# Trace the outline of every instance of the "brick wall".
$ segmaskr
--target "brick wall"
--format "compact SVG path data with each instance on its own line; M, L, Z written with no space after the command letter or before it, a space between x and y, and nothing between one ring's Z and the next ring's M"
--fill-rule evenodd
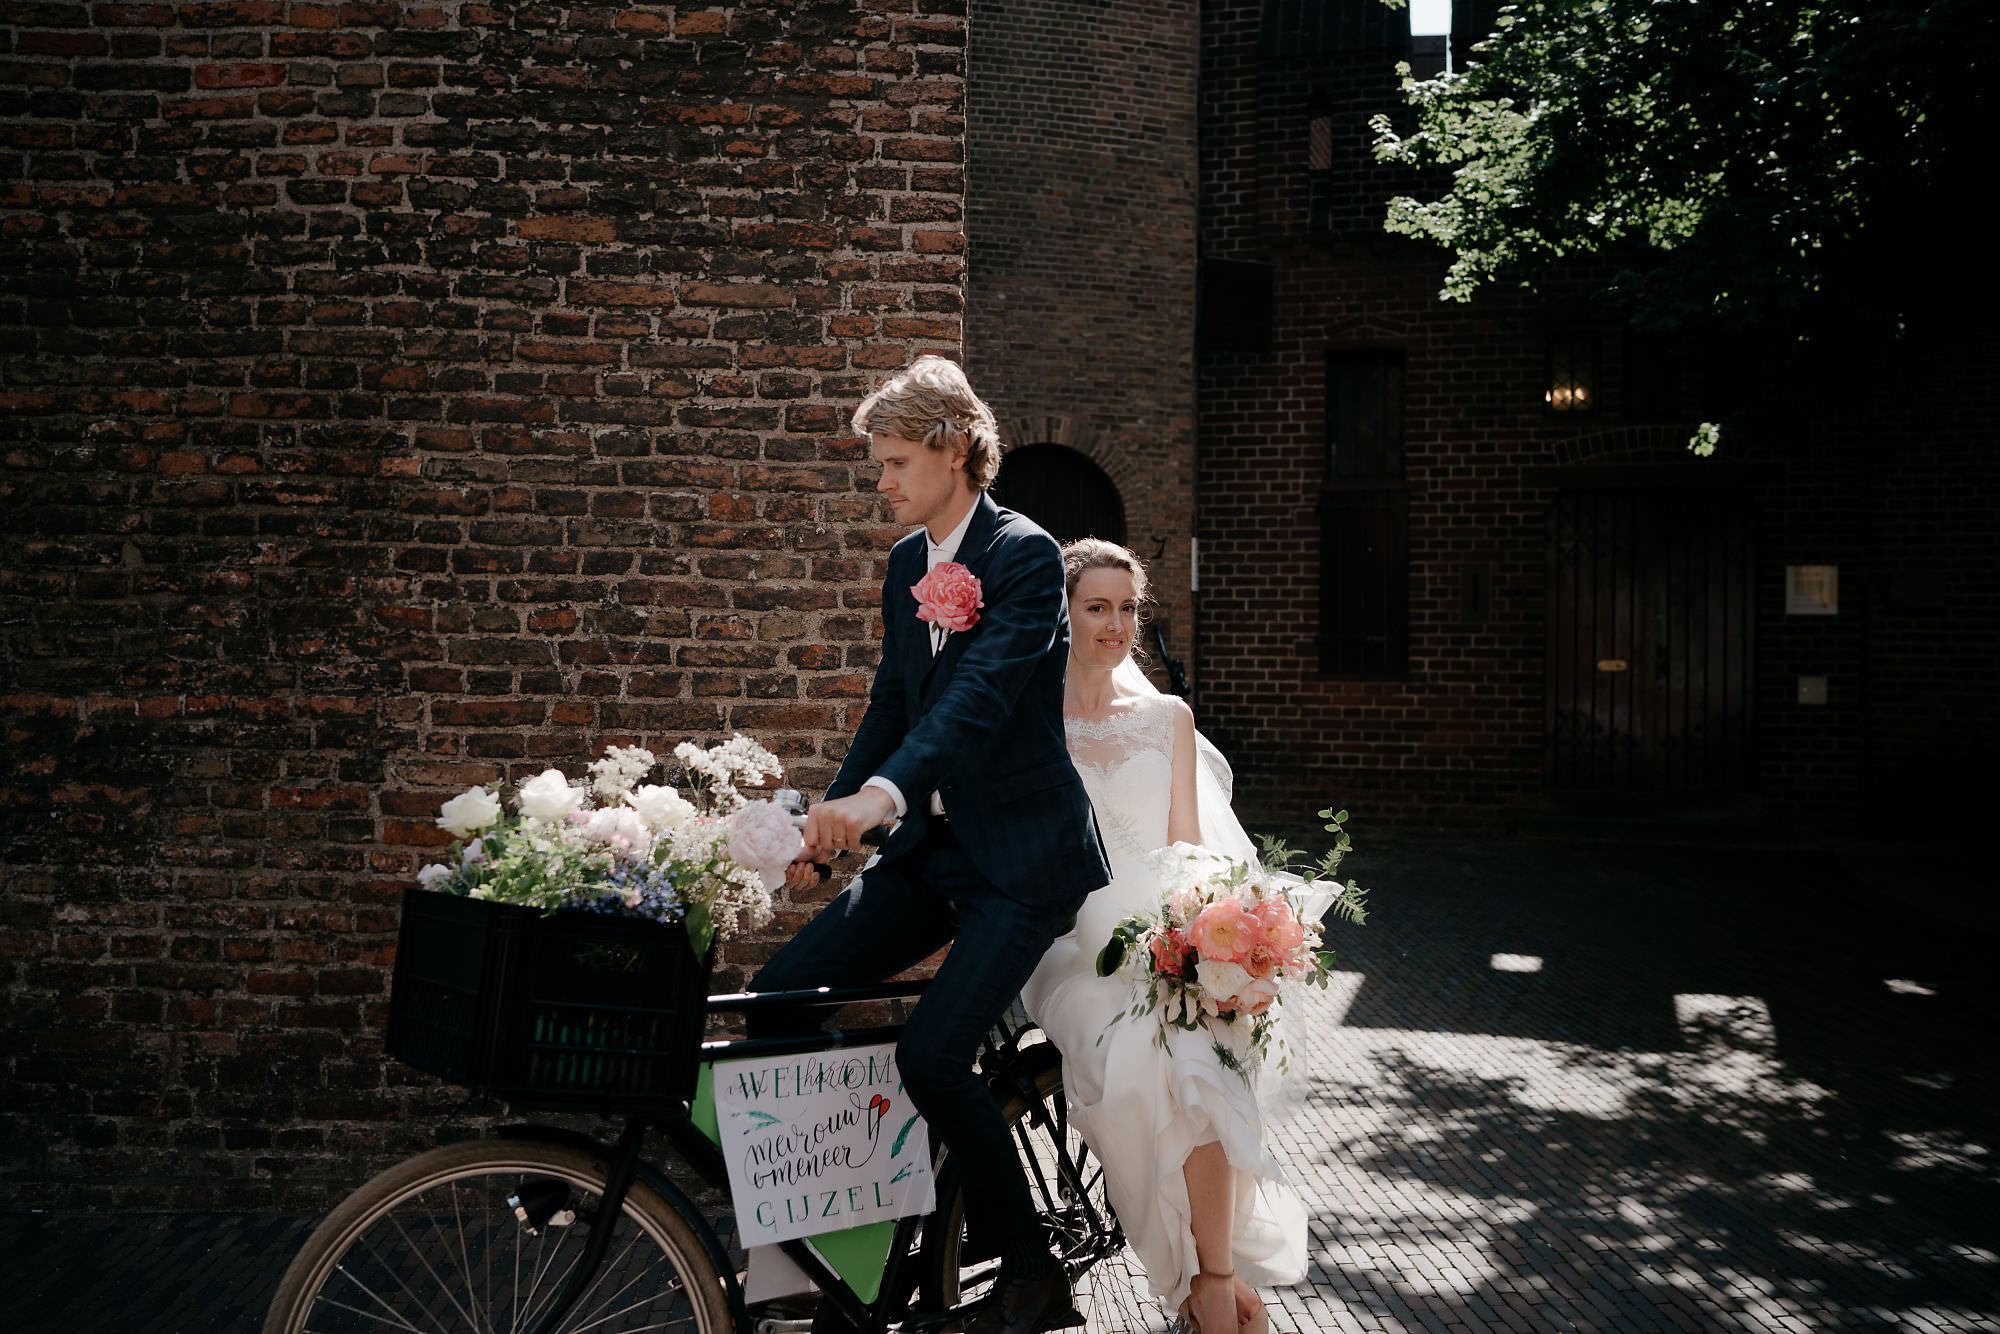
M261 1207L316 1199L428 1137L458 1096L381 1062L379 1042L396 897L429 846L437 802L465 785L583 763L606 745L754 732L788 758L802 787L830 778L866 687L883 528L844 418L871 380L923 349L957 350L961 337L964 21L948 2L590 6L238 3L14 4L0 11L0 498L0 713L6 874L1 925L4 1195L20 1202ZM762 949L731 949L722 981Z
M1194 530L1194 369L1197 6L1124 0L1085 6L1061 0L973 4L968 97L968 370L999 416L1008 445L1061 444L1088 456L1117 484L1125 506L1127 543L1149 561L1156 615L1176 657L1191 657L1190 539Z
M1546 492L1528 485L1522 468L1553 462L1556 438L1540 402L1540 309L1514 296L1462 308L1437 301L1443 266L1435 251L1379 232L1387 197L1410 185L1373 162L1366 119L1396 104L1395 62L1407 58L1407 29L1370 25L1378 41L1324 54L1259 53L1258 3L1204 6L1203 253L1270 262L1274 273L1272 345L1268 351L1204 351L1200 358L1201 718L1236 765L1242 804L1269 821L1304 822L1330 800L1368 823L1489 820L1538 792L1543 708L1540 673ZM1346 348L1401 348L1407 357L1405 419L1410 545L1410 671L1403 681L1341 681L1319 675L1319 489L1325 478L1325 353ZM1492 613L1477 627L1459 622L1458 571L1472 560L1494 566ZM1310 125L1330 119L1329 165L1320 172L1332 205L1316 230L1311 213Z

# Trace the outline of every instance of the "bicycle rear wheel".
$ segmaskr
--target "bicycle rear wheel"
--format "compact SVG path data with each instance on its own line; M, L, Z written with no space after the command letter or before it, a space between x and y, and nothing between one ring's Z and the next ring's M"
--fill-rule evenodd
M608 1165L600 1156L566 1144L499 1139L443 1146L387 1169L344 1200L314 1232L285 1274L264 1325L265 1334L379 1334L383 1331L515 1334L534 1329L560 1294L583 1253L590 1228L601 1225L598 1206ZM642 1181L635 1181L622 1204L602 1266L558 1329L605 1334L659 1331L723 1334L731 1324L723 1284L692 1225Z
M1022 1049L1011 1072L1011 1088L1002 1093L1002 1109L1053 1245L1065 1265L1090 1334L1136 1334L1165 1328L1164 1315L1149 1295L1144 1274L1128 1250L1107 1198L1103 1167L1069 1122L1057 1050L1045 1041ZM975 1253L966 1235L962 1186L948 1156L938 1183L938 1210L924 1224L920 1260L923 1307L946 1310L981 1298L997 1276L997 1259Z

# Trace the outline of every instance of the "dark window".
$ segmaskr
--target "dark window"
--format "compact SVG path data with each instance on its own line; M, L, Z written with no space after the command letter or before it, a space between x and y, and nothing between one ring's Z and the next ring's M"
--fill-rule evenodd
M1544 398L1546 406L1554 412L1575 413L1594 412L1599 406L1599 371L1598 340L1594 331L1560 330L1549 333L1547 345L1547 369Z
M1199 261L1196 342L1203 351L1267 351L1271 348L1274 304L1273 266L1268 262L1210 257Z
M1321 599L1318 645L1319 669L1323 674L1353 678L1400 678L1408 672L1408 495L1404 480L1404 356L1400 350L1330 351L1327 360L1326 483L1320 499Z
M1087 456L1062 445L1043 443L1008 449L991 489L994 500L1033 519L1061 543L1094 536L1122 544L1126 541L1124 506L1116 484Z
M1335 117L1327 112L1317 112L1309 118L1306 151L1308 195L1308 229L1317 236L1331 232L1333 224L1333 208L1336 193L1333 171Z
M1329 351L1327 358L1327 475L1331 480L1400 479L1404 476L1403 439L1404 356L1400 350Z

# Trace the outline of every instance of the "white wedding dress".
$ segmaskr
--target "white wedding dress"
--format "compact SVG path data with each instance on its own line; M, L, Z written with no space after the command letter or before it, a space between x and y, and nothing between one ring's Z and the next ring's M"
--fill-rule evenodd
M1216 1043L1243 1050L1226 1027L1163 1034L1154 1013L1131 1016L1135 982L1124 975L1098 977L1094 961L1119 920L1155 907L1161 892L1146 868L1146 854L1167 845L1176 700L1156 694L1130 700L1130 708L1101 723L1065 720L1071 754L1094 805L1114 879L1087 898L1074 931L1056 940L1021 994L1026 1008L1061 1052L1072 1121L1106 1169L1110 1201L1158 1299L1172 1312L1187 1296L1197 1265L1183 1166L1191 1149L1218 1139L1236 1175L1233 1248L1236 1271L1255 1286L1290 1285L1305 1277L1307 1228L1306 1210L1264 1142L1264 1119L1253 1087L1218 1059Z

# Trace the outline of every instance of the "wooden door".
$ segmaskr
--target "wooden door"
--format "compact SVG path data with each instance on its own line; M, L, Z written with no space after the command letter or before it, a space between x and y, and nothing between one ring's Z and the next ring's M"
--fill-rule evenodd
M1548 594L1546 783L1554 789L1705 794L1738 793L1754 789L1752 523L1743 497L1723 490L1664 489L1566 492L1554 506L1548 533Z

